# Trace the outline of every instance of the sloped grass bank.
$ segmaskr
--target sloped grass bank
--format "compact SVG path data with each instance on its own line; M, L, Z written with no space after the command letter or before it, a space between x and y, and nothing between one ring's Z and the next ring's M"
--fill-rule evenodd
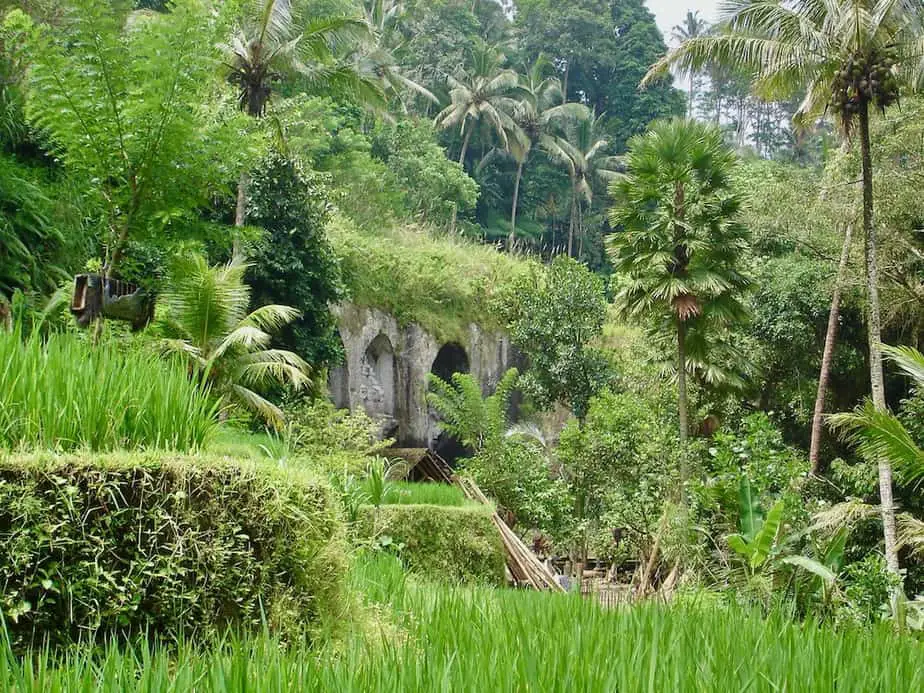
M215 649L181 648L177 654L161 651L146 655L112 649L96 660L81 654L56 667L45 654L26 661L0 653L0 689L32 693L51 690L138 691L223 693L305 691L356 693L392 693L396 691L521 691L611 693L715 692L886 693L921 690L924 685L924 664L921 644L894 636L887 628L836 633L810 624L797 625L775 616L765 619L755 614L708 605L667 608L655 604L610 612L577 597L478 588L464 589L428 584L402 590L395 572L373 565L366 580L384 579L377 592L393 607L404 633L352 640L347 646L320 652L300 641L284 646L266 635L230 641Z
M19 650L33 643L68 644L90 637L119 639L141 633L173 639L182 635L204 640L232 625L244 631L266 627L281 634L314 633L338 626L348 602L346 547L340 511L327 482L304 474L276 472L216 458L121 455L45 456L0 456L0 609L13 648Z
M425 228L383 229L373 233L353 228L349 221L338 218L329 227L331 242L341 262L344 279L352 301L359 305L378 308L391 314L402 324L418 323L440 341L465 341L469 324L476 323L486 330L499 329L500 324L491 306L493 298L529 267L529 262L516 259L482 245L446 237L435 238Z
M505 561L504 551L499 534L491 519L492 509L482 505L445 506L444 505L398 505L366 506L361 509L357 530L359 536L395 552L410 573L452 583L477 583L503 586Z

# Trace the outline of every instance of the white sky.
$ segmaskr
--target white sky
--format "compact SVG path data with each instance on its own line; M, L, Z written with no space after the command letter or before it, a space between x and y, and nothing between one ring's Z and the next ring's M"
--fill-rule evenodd
M717 17L717 10L720 0L646 0L646 4L651 12L655 15L658 25L665 37L665 41L669 44L671 43L671 29L682 22L688 10L699 11L701 16L708 22L714 22Z

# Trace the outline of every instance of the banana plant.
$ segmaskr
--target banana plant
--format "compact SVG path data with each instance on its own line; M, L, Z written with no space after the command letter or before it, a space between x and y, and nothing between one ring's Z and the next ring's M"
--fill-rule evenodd
M739 521L740 533L731 534L726 539L729 547L745 560L750 573L760 572L767 564L771 557L782 521L784 506L783 500L777 501L764 518L757 501L757 496L747 479L743 479L739 489Z
M788 574L789 584L804 596L817 594L819 588L825 603L831 598L842 563L847 532L839 532L823 546L816 544L813 551L814 557L803 555L783 555L785 543L780 536L785 504L782 499L777 501L764 516L758 502L758 496L747 479L742 479L739 490L739 533L729 535L726 540L730 548L744 560L745 570L749 579L760 577L767 587L771 586L775 579ZM794 571L784 571L783 566L790 566Z

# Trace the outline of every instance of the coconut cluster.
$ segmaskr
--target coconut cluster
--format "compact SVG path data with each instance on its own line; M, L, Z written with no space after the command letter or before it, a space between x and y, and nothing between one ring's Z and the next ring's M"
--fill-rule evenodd
M831 108L837 114L849 117L858 114L862 103L871 103L883 110L897 101L899 94L898 81L896 77L897 54L888 48L863 54L855 54L846 60L841 69L836 73L832 91Z

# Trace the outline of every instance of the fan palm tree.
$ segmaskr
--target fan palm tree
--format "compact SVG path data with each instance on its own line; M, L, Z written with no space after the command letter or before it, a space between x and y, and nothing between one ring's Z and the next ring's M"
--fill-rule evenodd
M608 141L604 138L598 137L597 132L603 116L596 117L586 106L581 106L582 112L580 117L569 119L561 123L559 134L543 139L543 146L551 157L567 168L571 182L571 211L569 223L568 255L573 257L573 245L576 234L583 244L583 204L592 204L595 181L611 181L616 175L621 164L619 158L607 155L605 151Z
M685 452L689 432L687 394L688 341L691 331L700 337L747 316L741 297L749 282L737 268L747 233L737 221L740 201L732 194L730 178L736 159L717 128L690 120L677 119L653 124L649 132L630 139L625 161L627 172L612 182L611 193L615 201L610 217L612 225L621 230L611 236L608 250L622 285L615 302L625 318L655 321L658 331L673 331L676 343L680 443ZM684 451L682 475L686 479Z
M884 110L897 101L901 89L919 91L924 83L924 51L920 50L924 29L924 4L910 0L728 0L724 7L721 32L693 38L667 54L649 70L643 85L672 66L689 72L713 63L742 69L753 75L756 93L769 100L784 99L800 91L805 95L796 116L797 123L810 123L828 111L833 114L847 135L858 129L861 153L863 201L863 226L866 250L871 387L873 406L880 411L886 410L882 361L876 231L873 221L874 202L869 119L874 108ZM887 565L892 573L899 574L891 466L885 458L879 462L879 480Z
M264 306L247 314L251 291L243 281L248 265L237 259L225 266L210 267L202 256L194 255L178 268L161 300L166 312L166 329L173 337L162 341L164 351L180 353L189 359L205 381L209 382L213 390L259 415L276 427L283 422L283 414L279 408L257 392L263 388L283 384L302 391L310 386L310 366L294 353L269 347L273 333L299 317L299 312L291 307L275 305Z
M708 27L707 22L700 17L698 11L688 11L682 23L674 26L672 29L672 38L681 44L698 37L704 33ZM690 119L694 115L696 83L698 72L691 69L689 77L690 86L687 115Z
M517 105L518 77L515 71L502 67L506 57L497 48L478 40L471 49L471 64L447 79L450 90L450 104L436 116L436 125L442 129L458 127L463 137L458 163L464 166L465 159L474 129L485 122L504 148L508 143L507 133L517 129L512 117Z

